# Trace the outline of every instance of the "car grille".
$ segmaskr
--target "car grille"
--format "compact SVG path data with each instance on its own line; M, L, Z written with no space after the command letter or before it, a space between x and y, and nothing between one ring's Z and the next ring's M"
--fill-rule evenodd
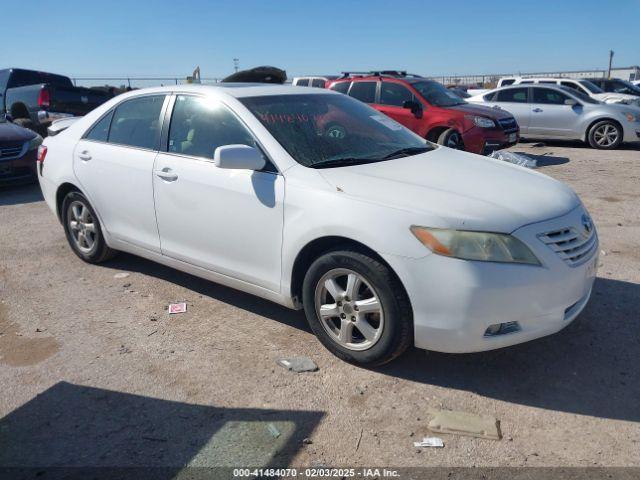
M0 145L0 160L6 160L15 158L20 157L23 152L24 142L14 142Z
M507 118L499 119L498 122L503 130L507 133L512 133L518 131L518 125L515 119L516 118L511 117Z
M580 233L573 227L569 227L557 230L538 235L542 242L548 245L562 259L570 266L577 266L590 259L597 247L597 236L594 227L588 233L586 230Z

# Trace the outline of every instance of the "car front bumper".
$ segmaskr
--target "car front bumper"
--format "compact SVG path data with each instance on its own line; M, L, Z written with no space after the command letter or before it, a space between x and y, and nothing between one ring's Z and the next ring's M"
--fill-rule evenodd
M517 344L555 333L565 327L578 316L588 302L597 271L598 247L597 235L588 256L578 265L571 266L537 237L541 233L575 224L576 211L557 219L524 227L512 234L529 244L543 266L537 266L460 260L433 254L417 259L385 255L385 259L398 274L409 296L414 316L414 340L416 347L440 352L457 353L485 351ZM517 322L519 330L487 337L489 326Z
M484 155L488 155L494 151L510 147L518 142L520 137L519 131L510 132L506 132L500 129L486 129L478 127L473 127L462 134L465 150L469 152Z
M0 159L0 186L15 185L33 183L37 180L36 169L36 149L25 152L20 158L4 160Z

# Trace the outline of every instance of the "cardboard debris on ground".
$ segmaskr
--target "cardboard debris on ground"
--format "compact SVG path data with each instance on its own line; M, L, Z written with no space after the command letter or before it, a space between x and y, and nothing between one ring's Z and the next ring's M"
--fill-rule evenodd
M124 272L118 272L120 273L116 273L114 276L115 279L121 279L126 278L131 274Z
M314 372L318 370L318 366L308 357L293 357L289 358L281 358L277 360L278 365L283 367L290 371L298 373L307 372Z
M173 314L184 313L187 311L187 306L186 302L181 302L179 303L175 303L169 304L169 309L168 307L169 314Z
M430 413L434 414L434 418L428 423L428 429L433 432L455 434L496 440L500 440L502 436L500 429L500 421L494 417L486 415L478 415L465 412L441 410L435 410Z
M427 447L442 448L444 447L444 443L442 439L437 437L425 437L419 442L414 442L414 447L418 448L423 447Z

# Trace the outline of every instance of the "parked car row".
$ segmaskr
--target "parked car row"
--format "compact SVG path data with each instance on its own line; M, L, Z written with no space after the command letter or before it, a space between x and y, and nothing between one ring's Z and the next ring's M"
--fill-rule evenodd
M538 139L568 139L584 141L594 148L605 149L617 148L621 143L640 141L640 89L631 83L613 79L595 79L591 81L583 79L505 77L499 80L497 89L464 90L455 86L446 87L434 81L420 76L396 71L344 72L342 77L327 82L327 88L349 95L368 104L421 136L433 142L475 153L484 154L513 145L521 136ZM301 77L295 80L306 80L310 82L312 77ZM492 108L478 109L482 105Z

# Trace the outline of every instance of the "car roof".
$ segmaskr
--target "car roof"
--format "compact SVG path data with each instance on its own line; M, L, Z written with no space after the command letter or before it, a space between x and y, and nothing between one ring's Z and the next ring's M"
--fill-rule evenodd
M523 81L523 80L530 81L574 81L578 82L582 80L589 80L587 79L580 78L580 79L565 77L514 77L518 80Z
M337 94L326 89L310 89L307 87L300 87L288 85L259 83L219 83L213 85L191 84L175 85L160 87L154 87L135 90L122 95L135 96L143 94L162 93L222 93L237 98L261 96L301 94L311 95L320 94Z
M546 88L559 91L565 93L571 93L571 89L566 88L555 84L512 84L510 85L496 88L488 92L483 93L478 95L484 95L498 91L513 89L524 88L532 88L539 89Z

